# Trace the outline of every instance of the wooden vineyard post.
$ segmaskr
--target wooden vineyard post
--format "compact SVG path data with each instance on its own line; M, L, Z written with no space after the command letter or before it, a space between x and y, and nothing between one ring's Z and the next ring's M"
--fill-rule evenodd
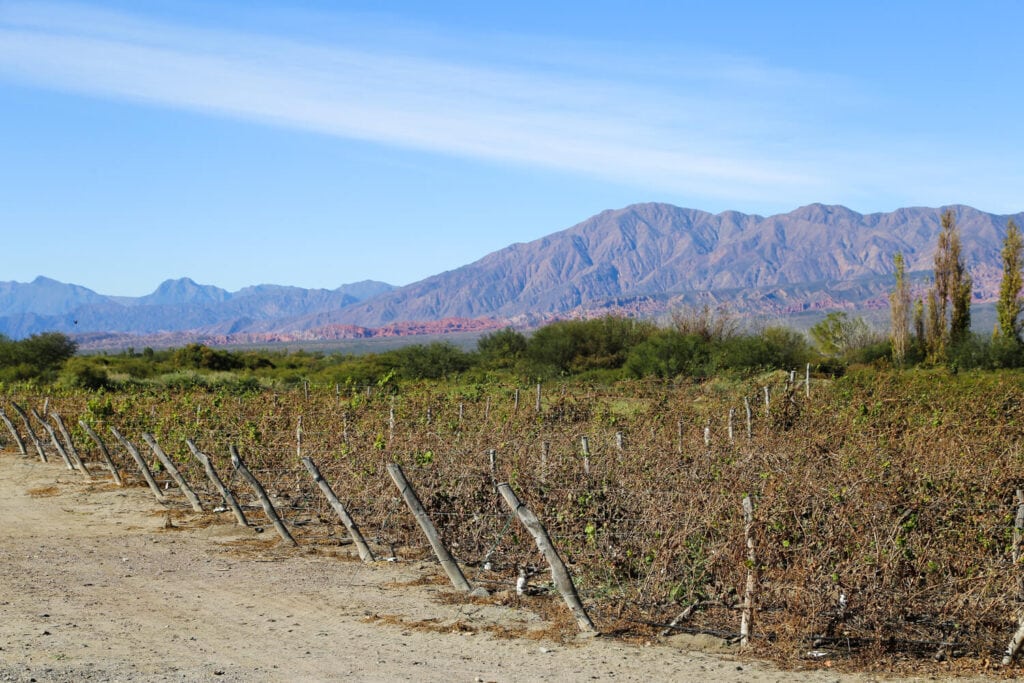
M11 400L11 405L21 418L32 443L42 461L47 462L48 460L43 447L38 437L32 428L26 413L17 403Z
M496 449L489 449L488 451L490 471L491 473L492 479L496 479L497 473L497 460Z
M1001 662L1002 666L1009 666L1013 660L1024 641L1024 613L1018 621L1018 627L1011 639L1005 651Z
M109 429L114 436L126 449L136 463L144 479L154 494L159 503L167 503L166 497L160 489L145 461L135 446L127 439L118 432L112 425Z
M545 557L551 569L554 582L556 586L574 617L580 631L587 633L596 633L597 629L587 613L579 597L570 575L543 525L533 512L520 502L508 483L500 483L497 488L506 503L523 525L533 537L538 548Z
M536 414L541 412L541 402L542 392L541 383L538 382L536 385L535 410Z
M225 485L213 467L209 457L204 453L198 449L194 442L190 439L186 439L186 443L193 455L202 465L207 476L213 484L220 494L225 503L235 516L237 521L240 526L248 526L248 522L242 510L235 497Z
M463 402L459 402L458 407L458 423L461 428L462 424L464 419L464 406Z
M768 385L764 385L764 396L765 414L768 415L770 410L770 390Z
M624 441L623 432L619 431L615 433L616 445L616 449L620 455L624 452Z
M711 447L711 434L710 419L708 419L705 425L704 430L704 441L705 447Z
M678 453L681 454L683 453L683 441L684 429L683 420L679 419L677 422L677 433Z
M21 455L27 455L27 451L24 443L14 426L2 407L0 407L0 418L3 422L11 434L18 448Z
M358 551L360 557L363 562L372 562L376 559L358 528L356 524L347 511L345 507L337 497L328 482L324 479L319 470L311 458L305 457L301 460L328 502L335 511L348 531L350 536Z
M296 431L296 451L297 457L302 458L302 444L303 430L302 421L303 419L301 415L298 416Z
M590 453L588 437L584 436L581 439L581 449L582 453L584 474L589 476L590 472Z
M541 460L541 481L545 483L550 453L550 447L551 445L549 441L542 441Z
M266 514L283 540L291 546L299 546L288 530L279 516L263 486L251 472L242 460L235 445L229 446L232 463L241 476L247 481L256 494Z
M388 472L399 490L403 498L429 542L442 567L455 588L464 592L471 592L471 587L457 563L441 540L432 522L427 514L414 490L405 477L400 465L392 463L387 465Z
M810 363L807 362L805 372L805 398L810 398Z
M152 435L148 433L143 433L142 437L166 469L168 473L181 490L195 512L202 512L203 508L199 498L180 473L174 463L166 454L156 441Z
M88 470L77 451L70 434L61 416L55 411L51 411L50 415L55 422L60 432L66 446L66 450L74 465L82 470L85 474L91 478L91 474Z
M1016 566L1021 562L1022 551L1021 544L1024 537L1024 490L1018 488L1015 492L1015 497L1017 504L1017 509L1015 517L1011 552L1014 568L1019 577L1021 569ZM1007 647L1001 662L1003 666L1009 666L1012 662L1024 641L1024 613L1018 618L1018 626ZM1021 581L1018 577L1018 589Z
M752 439L752 413L749 398L745 396L744 401L746 421L746 429L748 441Z
M735 409L732 407L730 407L728 413L728 438L731 444L734 440L734 423Z
M73 472L76 468L68 453L58 439L52 426L45 420L44 420L34 408L29 408L32 414L42 425L44 429L50 437L52 444L64 461L67 468ZM89 476L86 471L85 476Z
M740 647L747 647L753 627L755 578L756 570L756 558L755 547L752 533L753 529L753 504L749 496L744 496L742 503L744 518L744 532L747 551L747 576L741 615L740 632Z
M1024 537L1024 490L1018 488L1015 492L1015 499L1017 503L1017 508L1013 530L1012 551L1012 559L1015 566L1020 562L1021 556L1021 544Z
M99 449L104 462L111 474L114 481L117 486L123 486L123 482L119 472L111 457L106 445L99 436L84 420L80 420L79 424L95 443Z

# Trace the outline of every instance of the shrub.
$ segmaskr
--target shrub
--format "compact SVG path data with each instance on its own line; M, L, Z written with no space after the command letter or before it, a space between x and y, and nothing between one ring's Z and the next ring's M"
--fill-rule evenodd
M673 330L663 330L654 334L631 350L625 364L625 369L629 375L639 378L649 376L668 378L684 375L695 377L704 377L708 373L711 354L709 344L700 336L693 334L682 334Z

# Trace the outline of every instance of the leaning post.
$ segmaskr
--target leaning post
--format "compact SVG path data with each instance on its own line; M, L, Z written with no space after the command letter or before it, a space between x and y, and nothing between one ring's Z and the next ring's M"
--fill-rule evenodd
M498 490L509 507L533 537L538 548L545 557L551 569L554 582L556 586L574 617L581 632L596 633L597 629L587 613L579 597L570 575L543 525L533 512L520 502L508 483L499 483Z
M387 464L388 472L426 537L443 568L455 588L464 592L470 592L472 588L454 559L440 538L433 524L414 490L405 477L401 467L395 463Z
M142 437L150 447L153 452L164 466L172 478L181 490L195 512L203 512L202 505L197 495L180 473L176 466L159 445L151 434L143 432Z
M328 502L338 515L348 531L350 536L358 551L360 558L364 562L373 562L375 558L372 552L354 521L349 514L345 507L337 497L330 485L323 477L312 459L306 456L301 460Z

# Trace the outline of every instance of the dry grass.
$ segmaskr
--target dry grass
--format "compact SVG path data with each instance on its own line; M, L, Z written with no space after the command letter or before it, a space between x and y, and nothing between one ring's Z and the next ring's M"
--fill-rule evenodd
M26 492L29 496L34 498L51 497L56 496L60 494L60 489L55 486L47 486L45 487L40 487L29 489Z

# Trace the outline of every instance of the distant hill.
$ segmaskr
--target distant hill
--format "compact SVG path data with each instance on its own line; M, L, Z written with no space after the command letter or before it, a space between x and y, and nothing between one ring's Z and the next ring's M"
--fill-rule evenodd
M200 285L188 278L164 281L153 293L140 297L122 297L106 296L78 286L40 277L27 284L11 282L0 283L0 333L17 338L44 331L58 331L71 334L112 333L139 335L204 332L225 334L250 330L285 317L337 310L367 297L389 291L393 286L380 282L366 281L342 286L333 290L266 285L248 287L233 293L210 285Z
M815 204L770 217L728 211L717 214L651 202L602 212L572 227L531 242L511 245L464 266L400 288L373 281L350 284L332 290L262 285L231 292L183 278L162 283L152 294L137 298L111 297L41 277L30 283L0 283L0 333L17 338L48 329L76 334L89 345L120 344L138 336L137 347L150 339L169 346L200 338L215 343L249 343L481 331L511 324L527 327L560 317L610 312L654 316L683 304L723 305L742 315L782 317L815 311L885 309L892 280L892 256L903 251L912 277L922 287L930 273L943 210L954 210L961 231L964 258L974 278L977 303L995 300L1001 271L999 252L1009 217L1024 225L1024 214L994 215L966 206L904 208L888 213L861 214L844 207Z

